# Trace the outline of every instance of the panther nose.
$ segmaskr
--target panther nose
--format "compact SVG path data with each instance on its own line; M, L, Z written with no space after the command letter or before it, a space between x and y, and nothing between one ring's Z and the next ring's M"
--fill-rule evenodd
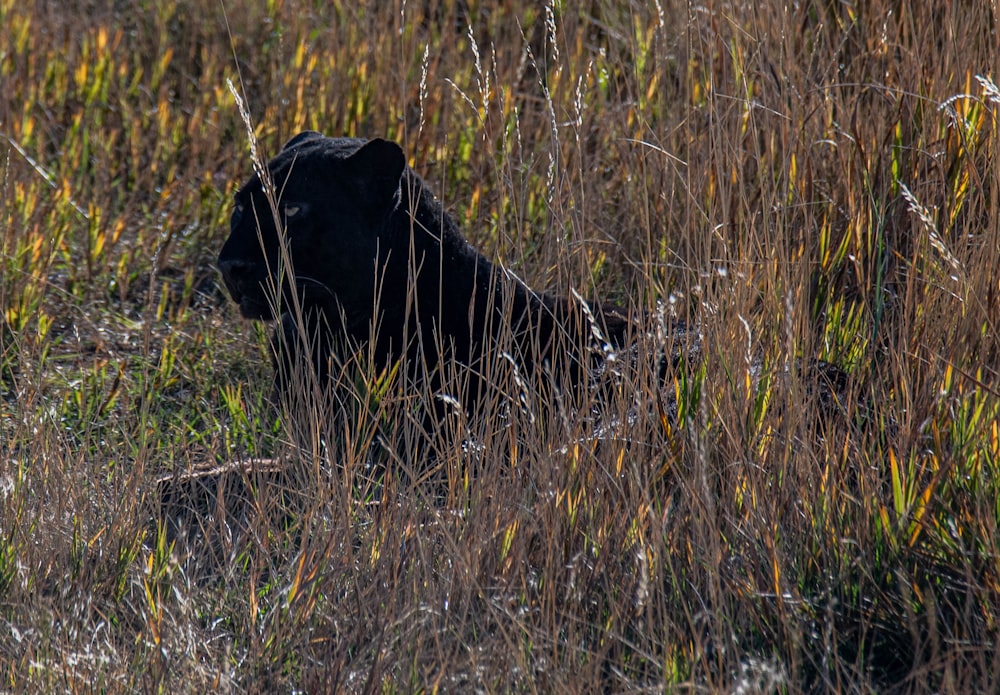
M252 263L239 259L219 259L218 266L224 278L228 284L235 284L249 273L252 267Z

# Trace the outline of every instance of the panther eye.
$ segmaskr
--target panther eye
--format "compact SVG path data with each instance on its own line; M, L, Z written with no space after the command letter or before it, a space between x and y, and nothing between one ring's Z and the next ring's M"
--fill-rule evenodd
M303 206L296 204L286 204L284 207L284 211L286 219L294 219L302 214L304 210Z

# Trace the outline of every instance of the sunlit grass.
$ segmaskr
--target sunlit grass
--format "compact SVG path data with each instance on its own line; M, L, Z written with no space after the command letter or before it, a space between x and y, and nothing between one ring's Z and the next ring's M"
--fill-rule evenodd
M567 691L706 690L989 692L997 690L1000 587L1000 396L997 392L1000 242L994 18L987 5L757 4L708 9L669 2L572 4L404 3L375 7L291 2L232 6L198 2L29 4L0 0L0 598L0 689L15 691ZM245 126L226 81L244 96L264 157L299 130L394 139L479 247L535 286L607 298L698 327L700 350L658 383L650 359L671 336L642 337L637 368L625 364L601 411L612 427L525 396L524 407L506 416L495 402L485 423L448 420L451 435L473 427L479 448L443 436L428 470L407 452L426 451L416 394L396 373L373 373L363 354L346 361L334 398L303 400L288 418L271 401L267 329L237 318L212 265L228 229L231 193L252 170ZM816 359L836 363L852 376L832 415L815 393L808 368Z

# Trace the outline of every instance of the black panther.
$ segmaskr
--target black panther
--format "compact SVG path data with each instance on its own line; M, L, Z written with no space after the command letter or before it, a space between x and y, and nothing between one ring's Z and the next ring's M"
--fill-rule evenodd
M366 355L378 372L399 363L410 380L429 384L433 393L442 387L445 364L462 372L466 381L458 400L471 416L491 395L491 376L510 362L523 380L537 387L571 393L600 370L607 356L631 343L636 322L621 308L535 291L477 251L407 162L399 145L380 139L331 138L312 131L294 136L267 166L268 185L256 174L237 192L230 233L217 262L230 294L246 318L281 321L273 339L277 392L286 394L298 381L288 376L307 364L322 383L352 355ZM273 186L270 202L265 194L265 185Z

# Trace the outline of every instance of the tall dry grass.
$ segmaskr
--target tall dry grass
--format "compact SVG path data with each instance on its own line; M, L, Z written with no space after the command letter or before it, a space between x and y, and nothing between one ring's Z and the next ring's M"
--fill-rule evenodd
M2 216L0 364L0 671L4 690L25 691L804 691L996 692L998 685L998 455L998 105L995 7L981 3L569 3L406 2L359 7L288 0L238 8L211 2L0 2L0 212ZM598 437L588 408L560 410L542 402L473 424L476 447L447 437L431 459L413 457L422 432L412 401L433 397L353 360L332 400L299 403L307 417L280 418L268 402L267 329L241 321L221 290L212 262L227 232L230 194L252 170L246 134L226 79L240 87L264 155L300 129L395 139L479 247L534 286L598 297L698 324L704 360L675 374L676 418L658 416L657 385L641 359L614 384ZM814 358L835 362L852 376L840 415L825 418L801 366Z

